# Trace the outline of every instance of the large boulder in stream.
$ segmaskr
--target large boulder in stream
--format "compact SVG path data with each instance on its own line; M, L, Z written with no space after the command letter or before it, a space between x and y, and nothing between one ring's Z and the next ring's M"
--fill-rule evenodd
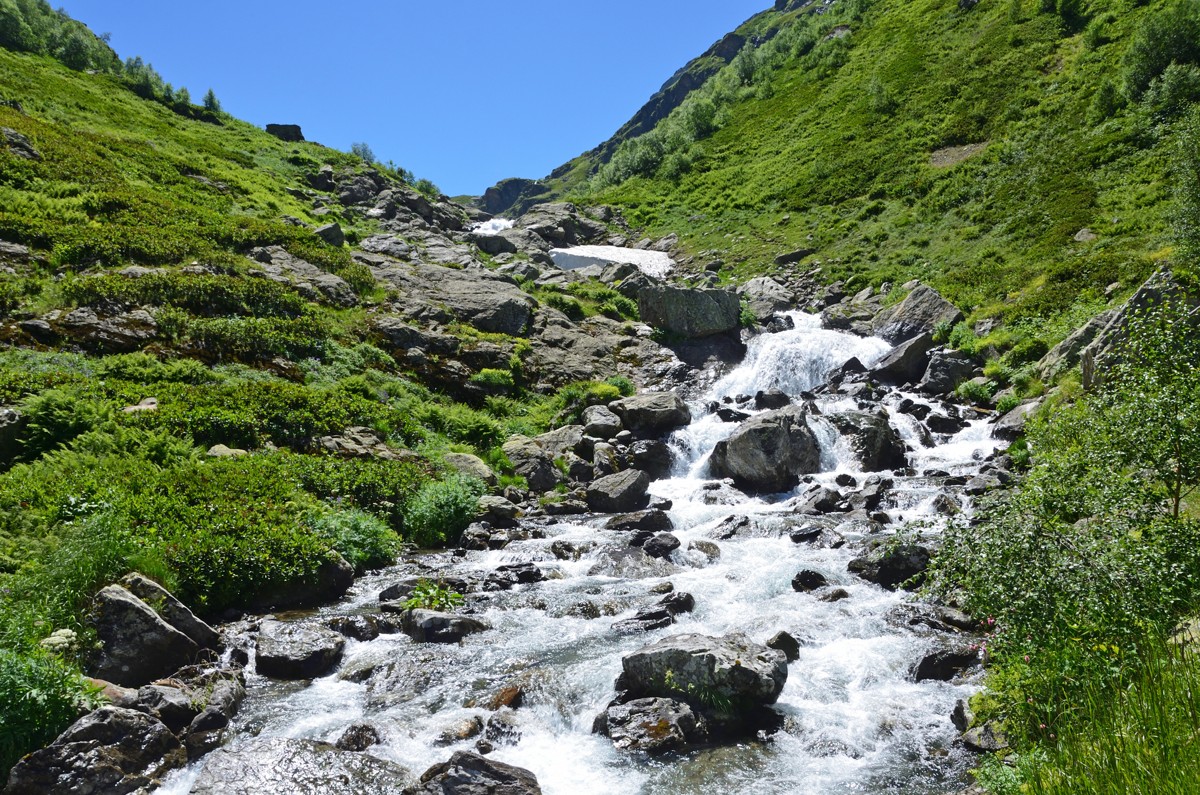
M850 561L848 571L866 580L892 590L902 587L911 590L916 586L928 567L931 559L931 554L928 548L917 544L888 545L881 541L877 541L870 544L865 554Z
M632 697L679 698L680 694L699 693L711 700L722 700L734 705L770 705L777 700L787 679L787 661L784 653L753 642L739 633L718 638L695 634L686 634L667 637L624 658L622 662L623 673L618 685Z
M162 722L143 712L108 705L88 714L69 727L50 745L24 757L11 771L4 795L121 795L155 789L166 772L186 764L187 754L177 738Z
M590 484L587 490L587 503L590 510L603 513L626 513L643 509L649 504L649 495L647 491L651 479L646 473L639 470L628 470L597 479Z
M653 437L663 435L679 427L685 426L691 422L691 413L685 402L673 392L644 393L621 399L609 404L609 408L621 418L625 428L643 437Z
M510 438L503 446L503 451L513 466L515 474L525 478L531 489L538 492L544 492L552 489L559 483L560 473L554 464L552 455L534 440L524 436L518 435Z
M421 777L419 785L404 790L404 795L541 795L541 790L536 778L530 771L467 752L456 752L449 761L432 766Z
M258 673L272 678L290 680L310 679L326 675L341 661L346 642L341 634L323 626L267 621L262 624L257 641L255 654Z
M710 474L716 478L732 478L738 488L755 492L772 493L790 490L798 484L800 476L818 471L820 462L820 448L815 436L807 424L807 409L803 406L789 406L782 409L761 414L746 422L729 437L716 445L709 460Z
M402 631L417 643L441 643L445 644L458 643L467 635L484 631L490 628L487 624L472 617L423 609L408 609L401 616Z
M864 472L874 472L898 469L906 466L906 446L890 423L886 410L877 413L847 412L826 415L826 419L830 421L847 440L859 461Z
M641 698L622 704L612 705L598 717L593 726L594 732L609 737L619 750L640 751L653 755L676 751L683 752L707 738L707 727L704 720L685 702L668 698Z
M928 356L934 345L932 333L923 333L900 344L876 363L870 371L871 378L886 384L896 384L915 383L921 380L928 368Z
M147 604L152 605L155 612L174 628L191 638L202 649L218 649L220 645L220 634L206 623L195 616L192 611L156 582L139 573L134 572L127 575L120 581L120 585Z
M401 795L407 782L411 780L410 772L397 764L364 754L340 750L331 744L305 739L255 738L215 752L209 755L191 791L191 795L305 795L309 793L335 793L339 795Z
M687 288L659 284L651 284L638 291L637 300L640 318L652 327L691 339L705 337L736 330L740 323L740 303L737 294L728 290Z
M963 320L963 312L947 301L935 290L925 285L917 284L905 299L895 306L880 312L873 321L876 334L893 344L898 344L925 333L932 333L939 324L954 324Z

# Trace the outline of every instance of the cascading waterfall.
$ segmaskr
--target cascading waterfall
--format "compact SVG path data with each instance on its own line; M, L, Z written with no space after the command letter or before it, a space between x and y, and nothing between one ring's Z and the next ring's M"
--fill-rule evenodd
M456 750L472 750L474 740L444 743L438 737L457 721L490 715L484 704L499 687L516 682L525 689L525 703L511 715L520 738L514 745L497 741L493 758L530 769L547 795L629 793L680 795L687 793L944 793L961 784L965 765L949 716L956 700L974 692L968 684L911 681L910 669L937 641L888 618L907 598L852 577L846 570L863 529L839 527L850 543L838 550L794 544L783 529L792 510L785 495L713 504L701 474L708 452L737 427L703 412L706 402L777 387L793 396L821 385L829 372L855 356L868 365L889 349L885 342L820 329L817 318L796 314L797 329L754 339L744 364L719 381L696 409L693 425L676 433L671 444L683 462L675 477L653 483L652 494L674 501L670 514L682 545L671 560L624 577L595 566L603 550L624 547L627 540L593 519L545 525L545 538L521 541L497 551L431 555L360 580L344 602L318 611L317 618L371 613L382 588L419 573L480 577L508 562L536 562L550 577L544 582L470 602L492 629L453 646L417 645L401 635L350 643L340 671L310 683L277 683L249 672L249 696L233 727L232 745L247 736L306 737L333 741L352 723L367 722L377 727L384 741L368 752L401 763L418 775ZM622 657L659 638L678 633L724 634L739 631L761 642L783 629L802 641L800 659L790 664L788 681L776 708L785 715L784 729L767 739L652 760L616 751L608 739L591 733L592 720L611 699ZM928 449L909 418L893 412L893 423L915 451L909 462L919 472L929 467L967 474L993 446L982 421ZM630 635L610 627L656 599L649 589L666 582L696 597L696 609L669 628ZM930 507L938 486L925 477L897 477L889 511L895 516L937 524ZM864 479L832 425L815 416L810 422L824 449L817 482L831 484L839 471ZM732 516L750 516L762 530L719 542L720 557L711 561L690 545L711 540L715 525ZM831 603L791 589L791 579L802 568L820 572L850 596ZM187 794L198 770L176 773L164 791L170 795ZM558 560L550 549L555 541L571 543L584 554L577 560ZM855 408L844 396L817 397L822 412Z

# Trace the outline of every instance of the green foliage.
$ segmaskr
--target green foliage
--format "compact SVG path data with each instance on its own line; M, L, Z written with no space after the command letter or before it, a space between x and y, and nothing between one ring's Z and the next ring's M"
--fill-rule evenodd
M318 536L324 539L353 566L357 575L392 564L400 548L400 538L385 522L373 515L362 511L349 510L321 514L312 520L313 529Z
M22 460L31 460L48 451L55 449L105 422L111 415L106 407L95 402L79 398L71 393L60 390L50 390L27 400L20 406L20 413L27 418L26 426L17 440Z
M0 734L0 773L4 774L25 754L48 744L84 711L100 705L99 701L78 671L51 655L36 652L25 655L0 647L0 714L4 714L4 729ZM0 25L4 8L0 5Z
M471 383L486 387L498 389L510 389L514 387L515 383L513 373L509 370L503 370L491 368L484 368L470 378Z
M371 147L366 142L356 142L351 145L351 154L359 158L367 165L372 165L378 161Z
M222 112L221 104L215 94L214 90L210 87L205 94L202 101L204 109L211 113L218 114Z
M1200 108L1192 111L1182 127L1175 159L1176 203L1173 219L1173 228L1181 260L1180 265L1194 274L1200 272Z
M411 596L401 604L406 609L423 609L436 611L449 612L460 606L465 602L463 596L450 588L440 581L433 581L421 578L413 589Z
M68 305L93 305L109 302L137 306L146 305L169 306L184 310L195 316L210 317L226 315L295 318L304 314L310 304L294 291L269 280L224 276L196 275L173 271L152 273L136 278L112 274L67 279L58 285L58 293Z
M1138 99L1171 64L1195 64L1200 62L1200 4L1195 0L1178 0L1166 10L1145 16L1123 61L1125 88L1131 99Z
M407 538L422 548L431 548L456 540L458 535L469 525L477 513L479 497L486 493L486 487L481 481L461 475L452 475L445 480L429 482L423 485L404 508L404 519Z
M1013 738L1023 746L1063 733L1080 720L1079 699L1088 692L1112 693L1145 663L1144 650L1200 599L1200 527L1180 510L1199 480L1200 462L1200 379L1198 338L1182 304L1170 302L1130 321L1127 341L1102 390L1033 420L1027 430L1033 465L1017 490L980 509L979 522L952 525L935 564L939 589L958 593L971 613L994 617L995 629L987 643L993 666L988 680Z
M968 380L958 385L954 391L955 397L967 403L984 406L991 405L992 400L998 388L997 384L993 381L978 382L973 380Z
M753 328L758 325L759 319L754 311L748 302L743 301L739 313L739 325L743 328Z

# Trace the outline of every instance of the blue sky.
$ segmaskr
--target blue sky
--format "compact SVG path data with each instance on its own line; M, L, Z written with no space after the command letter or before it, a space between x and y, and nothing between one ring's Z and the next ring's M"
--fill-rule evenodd
M112 45L122 57L140 55L176 86L187 86L196 100L211 86L228 112L254 123L298 123L308 139L343 150L359 140L368 143L380 160L390 160L432 180L449 194L476 194L505 176L538 177L608 138L676 70L753 14L771 7L771 0L608 0L602 3L553 0L388 2L284 0L180 2L173 0L55 0L55 4L99 33L110 33Z

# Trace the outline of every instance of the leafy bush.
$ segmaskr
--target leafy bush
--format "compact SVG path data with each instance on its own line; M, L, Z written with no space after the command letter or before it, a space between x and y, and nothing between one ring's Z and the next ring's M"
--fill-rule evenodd
M280 453L275 456L281 469L279 476L294 479L307 492L331 505L339 507L352 507L369 513L387 522L391 529L398 534L404 534L404 506L430 477L429 467L415 462L378 459L349 460L331 456L311 456Z
M954 396L965 402L977 405L990 405L998 386L994 381L977 382L972 379L959 384L954 391Z
M225 315L295 318L303 315L309 303L293 290L266 279L190 274L179 272L154 272L135 278L114 274L68 279L59 285L58 290L65 301L79 305L90 305L111 302L128 305L174 306L197 316L209 317Z
M455 540L474 518L478 509L478 500L486 491L486 486L481 481L461 475L451 475L446 480L425 483L404 508L404 519L407 538L423 548L433 548Z
M33 651L24 654L0 647L0 714L4 715L4 730L0 732L0 775L4 775L23 755L46 745L86 710L99 706L101 702L77 670L49 654Z
M400 548L400 538L386 523L372 515L361 511L350 510L321 514L312 520L313 529L318 536L327 540L334 549L354 567L356 574L360 575L369 570L383 567L393 563Z
M1139 27L1132 44L1124 59L1123 65L1126 94L1133 99L1138 99L1171 64L1192 64L1200 62L1200 3L1195 0L1178 0L1175 4L1166 10L1147 16Z
M21 459L31 460L70 441L80 435L95 428L112 416L110 410L101 404L81 398L65 390L50 390L25 401L20 408L20 413L27 418L27 423L18 440Z
M464 601L464 597L439 581L435 582L422 577L415 586L409 599L405 600L401 605L406 609L424 609L438 611L450 611L462 605Z
M510 389L514 387L515 383L513 375L511 371L491 368L484 368L470 378L470 382L482 386L503 389Z

